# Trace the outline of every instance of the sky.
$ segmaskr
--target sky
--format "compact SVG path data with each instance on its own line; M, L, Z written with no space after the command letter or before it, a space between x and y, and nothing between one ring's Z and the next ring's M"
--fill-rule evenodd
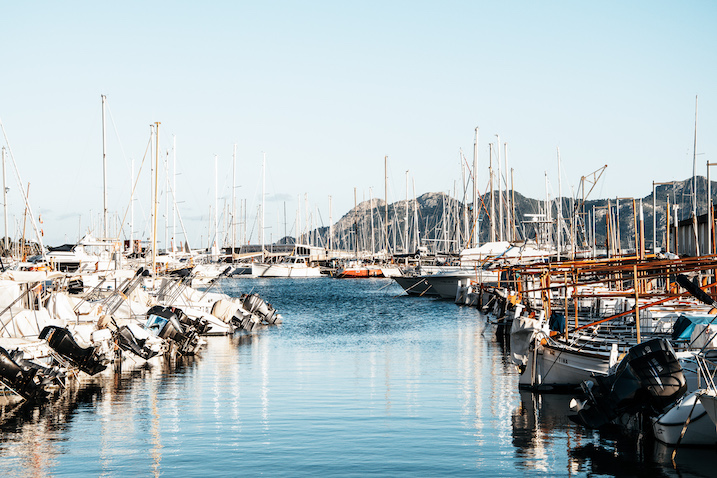
M150 125L158 121L160 156L176 163L174 197L191 246L205 247L214 230L215 195L222 231L225 210L230 210L233 184L238 207L246 203L246 229L258 240L257 211L262 199L262 159L265 154L265 236L268 241L295 234L297 208L302 210L302 225L324 226L352 209L355 199L384 198L384 157L388 157L388 202L405 199L407 170L410 195L444 191L463 199L460 151L472 166L475 127L479 128L477 185L482 194L488 187L489 143L506 143L515 189L527 197L544 198L547 194L573 196L581 177L608 165L590 198L642 197L652 192L652 183L687 179L693 172L696 96L697 102L697 175L707 175L707 162L717 162L717 3L708 1L673 2L391 1L223 1L189 2L156 0L151 2L3 2L1 10L0 117L5 133L0 142L7 150L9 236L22 235L24 205L20 189L29 187L29 202L46 246L74 242L88 230L102 237L103 184L101 95L106 95L108 204L112 235L128 239L132 183L136 183L134 206L134 238L150 238ZM165 228L167 194L161 184L158 235L161 247L171 236L172 212ZM185 240L176 219L177 242ZM232 180L234 144L237 170ZM558 173L557 149L563 168Z

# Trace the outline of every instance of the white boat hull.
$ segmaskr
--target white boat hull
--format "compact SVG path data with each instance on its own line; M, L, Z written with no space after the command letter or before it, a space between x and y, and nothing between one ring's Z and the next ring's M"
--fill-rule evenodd
M607 375L610 365L610 356L588 352L577 351L557 346L541 345L538 349L537 354L530 353L526 367L520 377L519 384L521 388L553 389L558 388L573 388L579 386L583 381L590 380L592 374Z
M684 397L665 413L653 421L653 431L656 439L668 445L677 445L678 441L680 445L688 445L705 446L717 444L717 432L715 426L702 403L698 398L699 392L692 392ZM684 436L680 439L684 427L685 430ZM688 417L691 421L685 426Z
M252 263L252 275L255 277L292 277L296 278L301 277L321 277L321 272L319 267L314 267L298 264L278 264L256 263Z
M700 401L706 412L714 424L717 426L717 390L702 390L700 397Z
M498 272L490 271L480 271L468 271L455 273L441 274L437 274L425 276L425 280L429 283L433 291L437 293L441 298L446 299L455 300L457 294L459 281L464 281L473 280L488 285L497 285L499 279Z

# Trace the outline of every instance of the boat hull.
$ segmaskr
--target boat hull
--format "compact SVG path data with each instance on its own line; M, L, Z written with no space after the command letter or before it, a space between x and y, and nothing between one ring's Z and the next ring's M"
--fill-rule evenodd
M699 392L692 392L665 413L653 420L653 431L656 439L668 445L683 445L708 446L717 444L717 432L715 428L715 424L707 413L698 396ZM685 426L688 416L691 421ZM684 428L684 436L681 436Z
M578 351L563 347L545 344L539 347L536 357L530 356L526 367L519 380L520 388L549 390L572 389L579 387L582 382L591 379L592 374L607 375L610 364L610 359L609 355Z
M424 276L402 276L393 278L404 290L408 295L423 296L431 296L435 297L439 295L426 280Z
M252 263L252 275L255 277L290 277L294 278L311 277L320 277L321 275L320 267L313 267L297 264L278 264Z
M425 280L430 284L435 292L443 299L455 300L458 290L458 286L459 282L464 281L473 280L480 284L491 285L497 285L499 277L497 272L487 271L467 271L462 273L442 274L438 274L425 276Z

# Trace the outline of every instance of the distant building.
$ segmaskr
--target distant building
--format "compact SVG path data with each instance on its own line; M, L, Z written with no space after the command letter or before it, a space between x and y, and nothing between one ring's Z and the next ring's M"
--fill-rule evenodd
M689 218L679 221L676 229L671 227L670 244L670 252L674 252L676 247L678 256L692 256L703 255L707 255L714 254L715 243L713 235L711 245L712 251L707 251L708 241L708 234L712 233L712 228L709 227L708 213L697 216L696 221L697 226L695 235L695 228L693 218ZM696 244L700 247L698 251Z

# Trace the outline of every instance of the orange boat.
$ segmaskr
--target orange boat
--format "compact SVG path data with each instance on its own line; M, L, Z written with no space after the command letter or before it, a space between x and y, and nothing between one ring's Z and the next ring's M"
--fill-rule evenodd
M381 277L385 277L380 267L373 265L349 265L338 270L335 277L340 278L358 278Z

